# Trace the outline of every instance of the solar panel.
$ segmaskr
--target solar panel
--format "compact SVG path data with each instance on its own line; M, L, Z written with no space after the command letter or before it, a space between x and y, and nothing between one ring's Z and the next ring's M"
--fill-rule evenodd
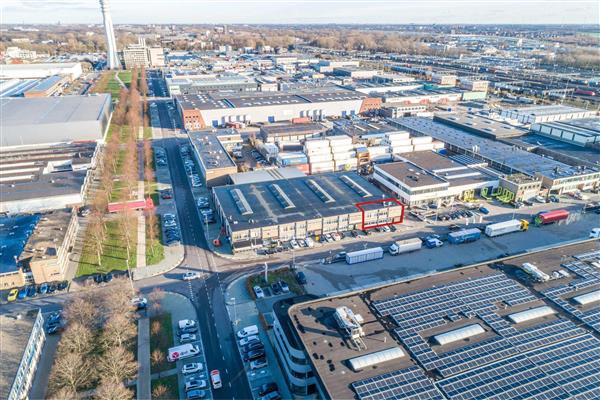
M317 196L322 202L327 203L335 202L335 199L320 186L316 181L312 179L305 180L307 185Z
M295 204L291 201L287 195L281 188L278 184L269 184L268 187L271 192L281 205L284 209L288 209L295 208Z
M443 396L433 384L425 375L420 368L414 366L406 369L395 371L352 383L352 387L360 400L365 400L406 399L419 399L444 400Z

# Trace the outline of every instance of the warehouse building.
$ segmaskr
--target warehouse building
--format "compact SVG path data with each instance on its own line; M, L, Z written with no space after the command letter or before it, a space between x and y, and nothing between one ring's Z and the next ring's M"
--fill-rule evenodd
M31 213L66 208L83 204L85 193L91 179L91 169L95 166L99 149L96 142L77 142L73 143L13 150L9 149L0 149L0 166L2 173L0 180L0 190L2 194L0 201L0 211L10 214Z
M472 165L466 165L431 151L419 151L396 156L403 161L380 164L375 164L373 178L381 185L391 191L405 204L410 207L434 204L438 206L445 204L451 204L458 199L468 201L481 194L481 190L492 191L500 184L498 178L492 175L487 174L483 168L486 164Z
M582 119L574 119L562 121L547 122L537 123L533 123L530 128L532 132L578 146L584 146L600 145L600 118L586 118Z
M198 130L211 126L215 127L231 123L250 123L287 121L297 118L309 118L315 120L330 116L344 117L358 114L367 110L371 105L365 95L342 89L336 90L329 88L325 88L304 92L289 92L229 93L211 93L192 95L183 95L175 96L174 100L185 129L189 131Z
M543 187L549 190L550 194L560 194L572 192L579 190L592 190L600 186L600 170L596 167L574 167L555 160L537 155L513 146L473 135L465 131L444 125L425 118L407 117L399 119L389 120L395 125L417 135L430 136L445 143L447 149L453 152L466 155L473 159L485 161L490 167L506 174L520 173L541 179Z
M347 293L310 300L301 299L282 308L278 302L275 309L287 311L287 319L278 315L273 326L279 358L285 360L283 371L294 393L301 395L311 394L320 398L369 400L380 399L437 399L460 400L531 398L595 398L600 388L596 354L600 341L591 331L598 332L599 299L597 290L600 279L592 273L594 260L600 255L598 243L585 243L513 258L503 262L518 266L527 261L540 260L541 268L550 269L560 265L570 272L544 284L524 284L495 266L483 265L444 272ZM582 290L591 294L581 305L578 301Z
M190 133L189 137L193 149L193 153L200 168L200 171L204 180L204 184L208 187L223 185L229 183L229 175L234 174L238 172L237 166L228 153L216 135L212 130L207 130L198 132Z
M378 224L402 223L403 217L403 206L394 202L381 202L387 195L368 181L354 172L328 173L299 178L259 183L217 187L213 188L214 201L226 233L230 240L234 252L256 248L272 243L311 236L318 236L328 233L348 231ZM364 205L365 211L361 211L355 204L374 200L376 204Z
M540 106L529 107L510 109L504 109L500 111L500 115L503 117L516 120L524 124L529 124L569 120L574 119L591 118L596 115L596 111L592 110L588 110L562 105L544 105Z
M44 79L31 88L24 91L23 96L27 98L34 97L47 97L55 94L59 92L67 81L67 79L63 76L58 75L54 75Z
M527 134L528 130L514 126L503 121L499 121L485 116L472 113L452 113L440 112L435 114L433 120L451 126L455 127L480 136L492 139L496 139L519 137Z
M0 70L0 79L40 79L55 75L66 76L69 80L74 80L78 78L82 75L82 68L80 63L35 63L33 64L4 64Z
M44 330L44 321L40 308L21 313L17 315L4 313L0 314L0 342L2 346L2 362L0 362L0 398L8 400L19 400L29 398L29 392L32 385L46 338Z
M165 78L166 85L170 96L189 94L200 94L205 92L226 91L252 92L258 90L258 84L256 80L252 78L237 74L187 74L181 75L175 71L166 75Z
M0 112L2 116L0 120L0 129L2 133L0 140L0 147L7 147L51 144L75 141L103 141L108 128L111 115L111 94L100 94L88 96L66 96L35 98L0 98Z
M327 127L320 123L316 122L309 122L305 123L285 123L265 124L260 127L260 136L265 143L291 142L298 143L307 139L322 136L327 129Z

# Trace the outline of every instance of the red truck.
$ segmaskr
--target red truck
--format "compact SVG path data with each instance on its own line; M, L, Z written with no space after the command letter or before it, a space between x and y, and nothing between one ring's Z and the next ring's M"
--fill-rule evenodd
M544 225L567 219L569 216L569 211L562 209L558 209L560 210L556 210L538 213L534 218L535 225Z

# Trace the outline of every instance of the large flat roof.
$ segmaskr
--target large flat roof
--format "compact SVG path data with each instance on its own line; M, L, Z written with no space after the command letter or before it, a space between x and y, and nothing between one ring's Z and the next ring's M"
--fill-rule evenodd
M190 140L195 151L199 159L204 166L205 170L213 170L225 168L236 168L236 165L227 152L216 135L214 131L199 131L189 133Z
M29 312L21 313L21 318L17 319L15 315L0 314L0 342L2 345L2 362L0 362L0 392L0 398L4 399L8 398L19 367L25 351L38 314L40 310L30 310Z
M406 117L392 120L404 128L423 135L427 135L469 152L474 152L483 157L514 170L533 176L538 172L551 179L558 179L592 173L590 169L584 171L555 160L545 157L499 142L477 136L456 128L450 127L427 118L417 117Z
M0 122L0 126L4 127L24 125L32 125L54 124L81 121L96 121L100 120L106 107L110 105L111 98L110 94L95 94L87 96L62 96L35 98L0 98L0 111L2 118Z
M279 92L262 92L250 93L246 92L234 93L219 93L178 95L174 96L184 109L197 109L201 110L254 107L273 106L277 106L295 104L313 103L333 101L358 100L365 98L364 94L342 89L334 89L330 88L324 89L316 89L309 91Z
M522 136L528 133L527 130L508 124L508 123L472 113L457 113L441 112L435 114L434 120L446 124L470 131L485 137L498 138L515 137Z
M213 188L214 193L229 220L232 231L264 226L269 226L313 219L336 215L360 212L355 203L386 198L383 192L364 178L354 172L341 172L339 173L329 173L289 179L280 179L276 181L223 186ZM363 197L346 183L346 178L368 191L369 196ZM283 202L275 196L280 191L292 202L285 208ZM250 212L241 210L235 202L244 204L244 200L250 207ZM235 200L234 190L241 192L242 200ZM276 183L279 189L269 186Z
M580 108L562 105L539 105L541 106L536 106L517 108L507 109L502 110L505 112L510 112L517 113L522 115L541 116L547 116L560 114L579 113L587 111Z
M509 259L502 264L484 265L445 272L359 292L309 301L291 306L288 312L295 334L299 338L320 381L330 398L371 400L401 398L414 399L421 398L475 400L483 398L570 398L577 395L588 399L600 390L598 357L600 342L590 331L600 329L597 316L600 309L598 302L582 306L573 306L571 300L552 299L546 295L548 286L541 287L516 278L521 262L534 262L545 269L557 269L575 261L580 265L571 268L572 278L557 279L552 286L579 284L579 294L597 289L580 286L585 281L600 282L600 272L593 276L591 261L600 258L600 244L588 242ZM353 341L343 335L334 316L336 308L345 306L360 316L359 320L364 333L361 339L367 348L355 346ZM349 365L348 360L395 347L400 348L405 356L354 371ZM442 344L435 343L434 336L457 330L475 324L481 325L483 331L469 338ZM508 315L544 306L551 307L556 313L517 323L511 321ZM571 319L581 311L588 320L582 326Z
M394 162L375 165L376 170L381 170L407 186L412 188L416 188L435 185L439 185L441 189L448 186L447 181L423 169L411 162L406 162L400 161L398 162Z

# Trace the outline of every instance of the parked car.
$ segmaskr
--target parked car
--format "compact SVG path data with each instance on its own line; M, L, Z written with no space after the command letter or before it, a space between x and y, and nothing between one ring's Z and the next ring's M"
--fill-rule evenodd
M490 211L485 207L480 207L479 209L479 213L480 212L486 215L490 213Z
M37 292L35 286L29 286L27 289L27 297L35 297L37 296Z
M199 272L189 271L185 273L184 273L182 278L184 281L188 281L198 279L200 276Z
M259 389L259 396L264 396L272 392L278 391L278 386L275 382L272 382L261 385Z
M66 281L61 281L57 286L57 290L61 291L66 289L67 288L69 283L65 280Z
M300 271L296 273L296 279L299 284L303 285L307 283L306 277L304 273L305 272Z
M551 202L558 203L560 202L560 198L559 197L555 195L551 195L550 197L549 195L549 199Z
M196 363L191 363L185 364L182 368L181 372L185 375L193 374L194 373L201 372L203 369L203 364L198 362Z
M251 361L264 357L265 353L264 349L256 349L258 350L253 350L248 352L244 357L244 360L247 361Z
M136 297L131 300L132 304L136 307L137 310L142 310L146 308L147 304L147 299L143 297Z
M17 299L19 299L21 300L26 298L27 297L28 289L27 287L24 287L20 288L17 295Z
M11 289L7 297L7 301L10 302L14 301L16 300L19 293L19 290L15 288Z
M49 294L54 293L57 289L57 285L55 284L50 284L48 288L48 292Z
M97 274L93 276L95 277L93 278L95 283L99 284L103 282L103 279L101 274Z
M109 273L104 274L102 277L103 282L107 283L113 280L113 274L109 272Z
M243 352L246 353L247 353L253 350L264 349L264 346L262 342L258 341L252 341L244 346L243 348Z
M186 400L197 400L202 399L206 397L206 391L204 390L195 389L193 390L187 391L186 396Z
M295 250L300 248L300 247L297 241L293 239L289 241L291 248Z
M240 346L244 346L250 343L255 342L260 342L260 340L258 336L256 335L250 335L252 336L248 336L241 339L239 341Z
M258 400L280 400L281 398L281 397L278 391L274 391L269 393L264 396L259 397Z
M278 282L282 292L285 293L289 293L290 291L289 286L285 281L281 280Z
M281 294L282 290L280 285L279 282L275 282L271 284L271 289L274 295L276 295Z
M268 363L265 357L263 357L255 360L250 363L250 369L253 370L260 369L265 367L269 364Z
M265 296L263 291L261 287L259 286L255 286L254 285L253 290L257 299L260 298L264 298Z
M241 339L246 337L258 335L258 326L256 325L251 325L246 327L245 327L237 332L237 336Z
M600 228L594 228L590 231L589 238L600 238Z
M191 326L186 326L178 329L178 335L180 335L188 333L195 333L198 331L198 327L195 325Z
M185 388L186 392L189 391L196 389L201 389L206 387L208 383L204 380L196 379L192 379L194 380L187 381L185 384Z
M540 195L536 196L535 195L535 200L540 203L545 203L547 202L546 198Z
M192 333L184 333L180 335L179 340L181 344L192 342L196 341L197 339L196 335Z

